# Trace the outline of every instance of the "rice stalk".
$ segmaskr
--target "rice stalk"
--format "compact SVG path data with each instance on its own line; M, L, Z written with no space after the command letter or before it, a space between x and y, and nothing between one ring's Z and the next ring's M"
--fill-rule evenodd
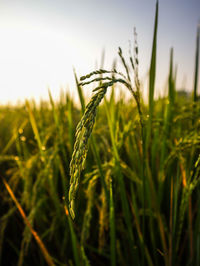
M71 238L72 244L73 255L74 257L75 265L78 266L80 265L80 261L78 251L78 246L77 239L73 226L71 219L69 215L68 210L66 206L64 206L66 216L67 216L68 223L70 231Z
M94 124L95 121L97 108L104 96L107 90L107 83L106 85L102 84L102 88L98 90L98 92L93 96L91 100L86 107L86 109L82 118L77 127L76 132L76 140L74 146L74 150L72 156L72 158L70 164L70 173L71 179L70 178L69 200L69 209L72 219L76 218L75 217L74 208L74 202L79 183L81 171L84 169L86 157L88 150L88 143Z
M111 81L102 83L92 91L97 93L95 93L86 107L84 114L79 123L76 129L76 140L74 145L74 149L71 160L70 165L70 172L71 180L70 178L69 201L69 210L72 218L75 219L74 206L74 201L76 193L79 183L81 173L84 168L86 157L88 150L88 141L90 137L93 127L95 121L97 108L106 93L108 87L110 87L114 84L118 82L125 85L134 97L136 97L131 85L128 80L122 79L117 79L116 80L114 76ZM81 78L80 80L84 80L91 77L93 75L107 73L109 72L101 69L93 72ZM89 84L95 81L95 80L99 82L102 78L101 79L97 78L85 84ZM109 73L114 73L111 70ZM117 71L113 71L116 73L118 73Z
M97 146L96 141L94 136L91 136L91 142L92 150L95 160L97 164L100 176L101 183L105 191L106 195L107 202L109 202L108 190L106 186L104 175L102 168L102 165L99 153L99 150ZM82 87L81 83L78 83L78 80L74 69L75 81L76 81L76 85L78 92L79 98L81 105L81 109L83 115L85 111L85 102L83 94ZM102 65L104 60L103 57L105 56L102 56Z

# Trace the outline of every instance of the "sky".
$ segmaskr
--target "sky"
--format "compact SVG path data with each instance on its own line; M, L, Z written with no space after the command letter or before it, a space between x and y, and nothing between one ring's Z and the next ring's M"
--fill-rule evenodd
M105 53L104 68L111 69L114 59L118 58L117 52L119 45L124 52L128 51L130 40L133 44L133 28L136 27L138 36L139 56L139 74L143 87L144 94L147 95L148 72L150 63L156 0L104 0L98 1L91 0L0 0L0 88L1 92L0 104L23 102L24 100L34 98L37 102L41 99L48 99L48 89L49 87L54 98L59 98L61 88L76 98L76 90L73 72L74 67L79 77L100 67L103 50ZM159 0L158 38L156 86L157 96L166 93L170 48L174 47L174 61L177 66L177 89L185 88L190 92L193 86L194 74L195 45L197 26L200 21L200 0ZM87 87L85 91L87 96Z

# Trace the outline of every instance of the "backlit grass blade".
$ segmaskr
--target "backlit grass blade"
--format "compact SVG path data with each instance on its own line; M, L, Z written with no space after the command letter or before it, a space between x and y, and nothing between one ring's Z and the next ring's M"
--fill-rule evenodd
M75 71L74 69L74 74L76 85L78 92L79 98L81 105L82 114L84 113L85 109L85 102L82 90L82 88L79 84L77 76Z
M17 137L19 132L16 131L16 133L15 131L7 144L1 153L1 155L6 154L9 149L13 144L15 141ZM18 130L20 131L24 131L23 130L27 124L28 122L28 120L24 120L22 124L20 126Z
M66 97L66 107L68 115L67 114L68 128L68 133L70 149L70 150L71 155L73 151L74 139L74 133L73 126L74 128L73 121L73 102L70 96L68 94Z
M199 46L200 30L200 25L199 25L197 30L196 43L196 48L195 63L195 67L194 82L193 97L194 102L198 101L197 100L198 95L197 94L198 80L199 70L198 72L199 66Z
M158 19L158 0L156 3L156 8L154 25L154 29L153 42L152 49L150 66L149 77L149 119L148 128L146 145L148 146L149 144L149 137L150 139L152 128L151 130L152 124L153 115L154 105L154 95L155 87L156 69L156 64L157 46L157 37Z
M41 154L42 158L44 158L44 149L39 133L35 117L34 116L33 112L27 99L26 104L26 106L28 111L31 124L34 134L36 140Z

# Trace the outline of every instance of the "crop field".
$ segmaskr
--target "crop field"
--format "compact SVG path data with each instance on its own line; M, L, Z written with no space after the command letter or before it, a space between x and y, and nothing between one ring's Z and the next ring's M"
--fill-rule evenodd
M38 104L33 100L20 105L0 106L0 266L55 265L66 266L109 265L114 266L143 265L200 265L200 105L198 93L199 28L196 39L196 55L194 63L194 84L191 95L176 90L176 69L173 62L173 49L171 49L168 79L168 95L159 98L155 97L156 60L157 52L158 2L156 7L148 86L148 102L144 101L138 70L140 66L136 32L133 52L126 59L121 48L119 48L118 55L123 71L119 72L115 65L110 69L98 69L82 77L75 77L79 99L78 105L68 93L61 92L60 100L55 101L49 90L49 101L42 101ZM93 91L91 99L86 99L84 92L92 87ZM125 98L125 94L131 97Z

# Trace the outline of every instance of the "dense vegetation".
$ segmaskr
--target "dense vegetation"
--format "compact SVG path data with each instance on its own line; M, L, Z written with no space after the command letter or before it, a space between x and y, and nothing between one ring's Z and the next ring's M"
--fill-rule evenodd
M138 50L136 37L133 56L130 55L130 66L126 61L120 48L119 57L124 68L124 74L120 73L114 68L110 71L102 69L93 72L79 80L75 75L80 103L77 107L68 94L61 93L60 101L55 102L49 91L49 102L41 102L39 106L32 101L20 106L9 106L0 108L0 152L0 199L1 203L0 216L0 265L132 265L200 265L200 189L199 185L200 171L200 118L200 107L197 94L199 45L199 31L197 35L194 88L191 96L179 94L176 90L176 72L173 65L173 50L171 50L168 80L168 96L154 100L154 92L156 72L156 55L158 8L157 3L149 78L149 104L143 102L138 72ZM90 83L94 85L94 95L87 106L85 102L83 87ZM116 98L116 90L124 90L120 98ZM130 99L126 101L122 95L126 92L130 94Z

